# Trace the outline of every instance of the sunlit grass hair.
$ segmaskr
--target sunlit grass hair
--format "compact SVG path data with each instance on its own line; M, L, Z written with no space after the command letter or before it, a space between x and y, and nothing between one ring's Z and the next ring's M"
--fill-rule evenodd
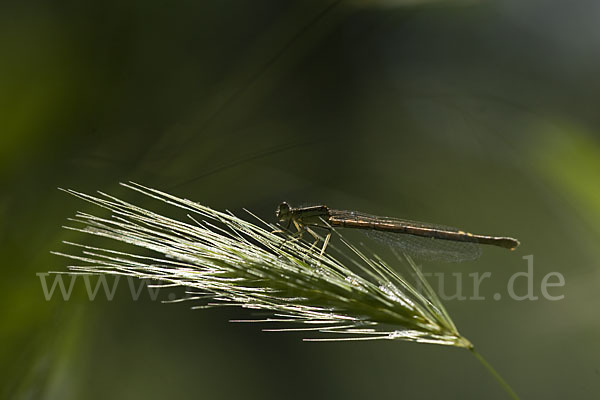
M399 340L459 347L474 351L471 343L459 333L442 303L412 259L407 256L399 256L396 262L405 264L415 281L414 285L383 259L358 248L339 236L341 247L336 251L332 245L322 256L320 249L307 242L276 232L279 228L262 220L248 211L255 224L225 212L220 212L194 202L133 183L123 186L188 212L186 222L147 210L104 193L93 196L70 190L66 192L110 211L111 216L103 218L78 211L69 229L103 237L132 245L132 253L67 242L80 250L78 254L56 253L79 262L68 267L72 273L124 275L155 280L158 284L184 286L194 294L187 299L198 300L198 307L237 306L270 314L265 318L238 321L270 323L265 330L286 331L306 331L307 341ZM489 365L480 359L511 394L515 395ZM149 250L148 254L138 251L135 247Z

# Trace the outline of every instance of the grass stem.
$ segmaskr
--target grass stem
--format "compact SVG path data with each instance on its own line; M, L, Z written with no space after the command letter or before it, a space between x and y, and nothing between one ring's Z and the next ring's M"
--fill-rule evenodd
M507 393L512 399L519 400L519 398L515 391L512 388L492 366L485 358L472 347L469 349L473 354L488 371L498 382Z

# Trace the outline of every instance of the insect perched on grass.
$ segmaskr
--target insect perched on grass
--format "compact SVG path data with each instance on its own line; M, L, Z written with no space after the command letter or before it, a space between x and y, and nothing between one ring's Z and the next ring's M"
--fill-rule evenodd
M324 205L293 208L286 202L281 202L276 211L276 215L280 223L287 224L288 229L293 222L300 236L305 230L315 238L315 245L320 238L308 227L321 227L329 230L333 227L354 228L368 231L375 238L400 248L406 252L421 258L448 261L460 261L478 258L480 254L480 244L492 245L513 250L520 244L518 240L510 237L493 236L474 234L450 227L435 224L419 222L396 218L376 216L353 211L331 209ZM323 254L331 236L330 231L325 238L321 254Z
M93 246L64 241L71 251L53 253L73 260L68 273L125 276L154 280L154 287L184 286L190 297L172 300L194 302L194 308L233 306L256 311L259 315L234 321L266 324L266 332L303 332L308 335L304 340L325 342L379 340L415 342L457 347L469 350L494 377L513 399L519 398L506 382L459 331L436 293L427 281L420 268L408 254L401 254L391 263L367 250L361 250L335 232L343 246L321 255L312 245L302 240L289 240L273 233L274 227L248 211L254 222L249 222L228 212L221 212L192 201L134 183L129 183L122 186L172 207L159 213L104 193L94 196L72 190L65 191L109 212L105 217L79 211L66 228L73 231L92 235L101 242ZM322 206L295 213L289 205L283 203L278 210L280 221L295 225L300 230L323 220L322 226L346 226L337 222L341 214ZM347 224L365 221L354 214L355 220L346 217ZM403 275L395 268L401 265L410 275ZM114 248L115 242L127 247ZM181 210L188 215L182 220ZM168 216L173 211L177 216Z

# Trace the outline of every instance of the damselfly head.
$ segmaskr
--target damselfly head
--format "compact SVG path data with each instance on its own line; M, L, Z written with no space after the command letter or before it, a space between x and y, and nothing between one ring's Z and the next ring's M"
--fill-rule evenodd
M276 211L276 216L280 222L284 222L289 220L291 217L291 209L290 205L286 202L282 202L278 207Z

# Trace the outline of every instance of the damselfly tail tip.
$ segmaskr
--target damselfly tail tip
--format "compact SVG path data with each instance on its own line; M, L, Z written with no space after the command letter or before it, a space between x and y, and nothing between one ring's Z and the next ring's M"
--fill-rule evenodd
M516 239L512 238L505 238L506 240L507 246L506 246L510 251L514 251L520 244L520 241Z
M484 242L480 242L483 243L488 244L492 244L499 247L505 248L511 251L514 251L520 244L519 240L509 237L494 237L492 241Z

